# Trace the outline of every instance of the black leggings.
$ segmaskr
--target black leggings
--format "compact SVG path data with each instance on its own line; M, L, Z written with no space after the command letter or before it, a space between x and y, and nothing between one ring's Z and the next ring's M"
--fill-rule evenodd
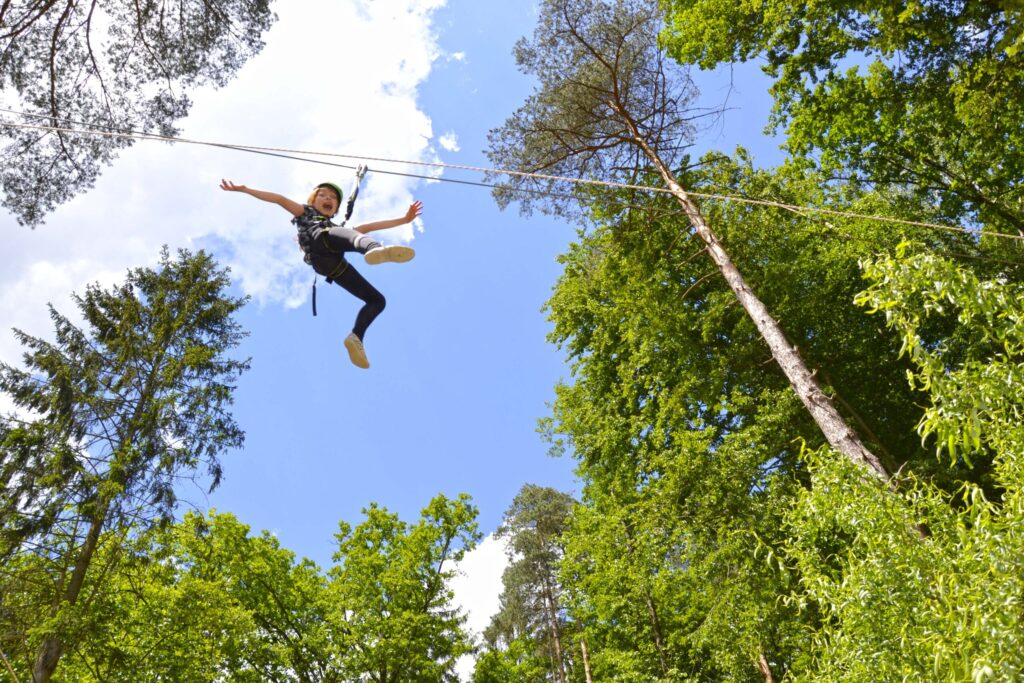
M351 294L365 303L358 313L353 330L357 337L362 340L368 327L379 314L385 309L386 298L374 287L349 263L344 258L344 253L349 252L365 253L369 250L382 245L365 235L344 227L335 227L316 235L315 240L347 265L336 275L331 274L331 279Z
M352 265L348 264L342 273L332 279L351 294L362 300L364 304L357 314L355 324L353 328L353 333L362 340L368 327L373 321L384 309L386 305L386 298L362 276Z

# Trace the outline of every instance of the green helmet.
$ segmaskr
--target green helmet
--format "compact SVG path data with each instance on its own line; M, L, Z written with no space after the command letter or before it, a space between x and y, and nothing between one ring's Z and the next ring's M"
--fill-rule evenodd
M318 189L324 187L331 189L337 194L338 198L338 204L340 205L343 199L344 194L341 188L337 185L331 182L322 182L315 187Z

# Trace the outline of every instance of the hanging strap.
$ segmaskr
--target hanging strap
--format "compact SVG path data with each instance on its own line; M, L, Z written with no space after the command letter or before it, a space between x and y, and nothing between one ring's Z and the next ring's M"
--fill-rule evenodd
M341 223L343 227L353 212L354 207L358 194L361 182L363 178L369 169L366 165L360 164L357 168L356 173L356 177L353 182L352 188L350 191L349 198L346 207L344 218Z
M316 299L316 287L317 277L318 276L314 275L314 281L312 287L312 313L315 318L317 316Z

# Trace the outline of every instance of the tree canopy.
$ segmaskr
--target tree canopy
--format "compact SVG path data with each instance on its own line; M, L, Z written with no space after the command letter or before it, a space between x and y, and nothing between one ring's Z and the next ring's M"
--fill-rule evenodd
M755 680L762 666L784 673L808 650L803 632L816 618L778 600L797 586L798 573L781 574L765 564L765 554L780 552L787 538L783 517L811 480L802 451L823 445L822 435L804 412L726 286L692 255L664 258L679 236L678 219L614 207L596 214L608 224L587 230L562 259L566 269L549 304L556 340L572 362L573 378L559 386L547 434L577 460L584 493L566 531L562 579L572 620L584 627L596 678L636 675L672 681L673 672L702 671L710 675ZM852 219L824 227L791 211L766 211L722 201L704 203L741 266L785 325L788 335L818 369L824 388L894 471L913 471L940 489L955 491L968 479L999 495L991 476L991 453L977 453L974 470L962 462L938 463L915 432L925 394L904 380L909 366L899 355L900 341L884 334L882 324L852 303L864 286L858 264L883 249L895 250L901 239L883 224ZM801 173L754 169L749 160L716 158L685 177L694 190L727 184L736 191L798 203L829 201L867 212L887 202L886 196L831 187ZM921 230L929 248L972 254L970 239ZM937 315L921 332L929 346L955 334L948 321Z
M0 650L25 680L100 681L453 682L458 658L477 652L474 683L559 682L1015 680L1024 668L1020 605L1024 599L1024 303L1020 182L1020 11L1002 2L828 3L725 3L715 0L542 0L536 32L516 46L516 60L539 87L489 138L492 161L526 172L499 186L495 198L580 221L546 310L569 369L540 428L552 451L575 459L579 498L544 486L523 485L495 532L509 547L499 607L477 648L449 586L456 564L482 538L470 496L435 496L411 522L371 502L358 522L340 521L331 566L322 569L225 513L177 515L179 482L219 483L221 454L244 439L230 412L237 379L249 363L229 355L243 337L226 273L206 253L163 253L158 267L133 269L122 284L76 296L77 319L52 310L53 340L15 331L26 350L23 369L0 363L0 385L20 410L0 422ZM199 40L194 6L181 3L173 22L151 5L89 7L127 72L142 67L141 89L101 106L84 97L83 115L137 105L145 126L169 126L188 106L178 87L217 78L206 58L220 53L235 67L258 46L258 31L234 35L229 26L266 27L267 7L228 5ZM0 77L54 122L68 115L67 97L119 84L91 61L90 16L81 4L0 5ZM760 168L744 149L687 156L701 116L686 68L756 58L765 60L789 159L778 168ZM68 134L40 141L40 165L1 171L7 200L31 224L65 195L17 194L47 181L43 165L76 167L70 194L95 176L75 153L105 164L114 148L72 147ZM816 410L825 404L879 466L844 449ZM664 186L664 193L606 184L581 187L555 175ZM68 82L44 72L77 54L86 57ZM45 51L42 36L66 39L67 49ZM103 22L118 11L137 12L136 21ZM733 202L726 195L771 200L771 205ZM176 39L204 47L190 58ZM27 80L46 76L50 94ZM934 230L937 221L969 230ZM156 51L136 64L136 49Z
M1001 156L1014 166L1017 102L990 111L999 141L982 142L981 103L1010 99L1018 33L1012 11L993 4L961 12L963 4L917 3L900 15L880 6L737 4L690 2L637 3L545 2L533 38L520 43L515 56L540 81L536 93L491 136L492 160L515 161L518 169L613 180L660 178L702 195L698 211L673 211L669 197L607 187L525 200L525 208L548 201L559 214L586 217L551 300L552 335L573 365L543 426L555 449L575 457L584 490L563 535L559 578L567 622L589 651L587 674L598 680L999 680L1017 667L1014 609L998 609L1021 599L1016 565L997 544L1015 549L1017 470L1017 384L1020 251L1014 219L1017 176L1002 176ZM653 154L617 158L606 149L644 141L614 103L640 53L652 65L662 48L685 63L703 66L758 56L767 60L790 160L780 169L757 169L744 151L665 162ZM688 228L703 219L714 233L840 413L895 477L874 481L851 459L837 459L764 346L755 318L736 307L734 291L700 260L705 250ZM617 9L650 17L660 33L647 52L599 49L627 34ZM498 190L499 203L518 198L517 191L562 189L549 179L518 178ZM978 229L976 234L874 221L872 215ZM792 207L764 207L707 197L722 194L772 200ZM685 148L689 134L681 128L650 147ZM481 675L503 671L492 657L480 660ZM940 40L942 15L950 14L952 35ZM505 663L524 664L523 652L509 648ZM994 596L979 594L987 576L995 581ZM835 209L862 217L817 214L813 208ZM587 78L602 67L616 78ZM865 79L856 72L878 54Z
M563 539L574 503L572 497L549 487L525 484L506 512L495 536L505 540L510 561L503 574L499 609L484 632L485 647L473 678L478 683L496 683L500 681L544 677L564 683L568 680L576 658L572 654L571 628L565 617L561 582L557 571L564 554Z
M998 232L1024 234L1024 215L1020 206L1024 171L1024 109L1019 95L1024 85L1024 16L1012 3L926 0L899 5L885 2L785 2L739 3L716 0L664 0L668 15L664 38L668 51L683 62L709 68L722 63L763 60L775 100L772 128L785 133L785 146L796 161L819 166L830 176L910 189L953 221L964 221Z
M31 2L17 1L0 3L0 91L13 95L15 113L0 122L0 186L3 204L23 225L38 226L56 206L94 184L102 169L133 141L117 134L137 132L175 136L175 123L186 116L191 106L188 91L202 85L222 86L263 45L261 37L274 20L267 0L225 0L213 3L198 0L86 2ZM116 135L74 134L69 128L104 132ZM17 127L3 123L52 128Z
M338 564L330 571L334 619L347 652L346 672L357 679L379 683L455 681L455 660L472 650L463 627L464 615L451 605L452 593L447 583L454 573L453 565L481 538L475 522L477 512L466 494L451 500L440 494L423 509L419 523L409 524L374 504L364 510L366 521L354 528L342 521L337 537L338 550L333 559Z
M165 248L158 267L130 270L124 283L106 290L95 284L75 298L85 329L51 307L55 338L53 342L16 330L16 336L27 349L24 370L0 362L0 388L33 419L2 418L0 521L5 555L46 557L45 582L28 581L39 589L37 611L46 617L33 630L40 638L32 679L39 683L50 679L61 655L80 633L78 598L102 591L108 567L94 568L93 559L104 541L124 535L127 529L166 523L174 509L179 479L198 477L198 468L205 466L210 489L219 485L221 452L242 445L243 435L229 412L237 379L249 363L227 355L245 335L233 317L245 300L228 295L229 277L208 254L181 251L174 258ZM116 564L118 552L110 551L111 564Z
M342 523L333 566L324 571L309 559L298 559L267 531L255 534L230 513L186 514L180 522L161 526L106 530L100 537L92 564L104 573L102 590L93 585L79 602L73 620L65 610L58 620L64 630L66 648L58 674L61 681L88 683L96 681L230 681L234 683L341 683L345 681L454 681L454 661L472 649L461 611L453 605L449 583L455 562L476 543L475 510L465 495L451 500L438 494L411 524L373 504L363 511L365 518L354 526ZM0 574L0 646L21 676L31 671L34 649L44 635L38 612L50 560L43 552L19 554Z

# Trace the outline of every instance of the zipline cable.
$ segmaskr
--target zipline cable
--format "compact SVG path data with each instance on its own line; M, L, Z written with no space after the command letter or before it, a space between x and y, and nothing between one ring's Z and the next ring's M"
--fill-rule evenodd
M208 146L273 156L351 169L356 167L347 165L287 155L301 154L312 156L333 157L467 171L492 175L501 175L582 184L666 194L673 192L667 188L510 170L434 162L405 160L350 154L224 143L141 133L135 131L123 132L106 130L96 127L90 130L48 125L6 122L0 125L16 128L41 130L58 133L79 134ZM805 211L845 218L865 220L954 232L1023 241L1024 234L1016 235L991 231L982 231L956 226L825 208L790 204L776 201L716 193L688 191L689 196L797 211ZM553 194L543 190L529 190L479 182L374 169L379 173L476 186L533 192L539 194ZM14 115L42 118L50 117L0 108L0 112Z
M298 156L294 154L309 154L323 156L333 156L407 164L460 168L456 166L426 162L408 161L319 152L306 152L296 151L292 154L283 153L291 150L274 148L258 147L184 139L133 132L129 133L99 130L86 130L4 122L0 122L0 127L5 126L42 130L50 132L66 132L74 134L89 134L145 140L202 145L345 169L356 170L358 166ZM377 168L370 171L375 173L494 189L503 186L491 183L410 173ZM609 203L622 208L630 208L655 214L658 217L683 213L681 209L664 209L628 203L620 200L609 200ZM568 199L576 198L569 194L531 188L507 188L511 191L528 194L537 194ZM0 112L19 114L0 107ZM461 167L469 170L474 167ZM81 123L77 125L92 125ZM22 114L28 116L36 115Z

